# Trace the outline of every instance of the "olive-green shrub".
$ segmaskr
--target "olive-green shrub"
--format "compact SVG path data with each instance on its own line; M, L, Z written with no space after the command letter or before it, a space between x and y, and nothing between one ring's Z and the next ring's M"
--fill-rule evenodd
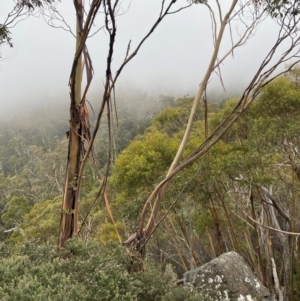
M7 245L0 246L0 300L5 301L39 301L69 301L99 300L104 301L142 301L201 300L199 296L194 295L175 285L167 275L162 275L160 269L149 263L145 263L145 271L138 273L128 273L127 270L130 260L123 248L116 244L103 246L95 242L87 244L72 239L59 254L55 246L37 243L32 241L24 244L18 254L10 254Z

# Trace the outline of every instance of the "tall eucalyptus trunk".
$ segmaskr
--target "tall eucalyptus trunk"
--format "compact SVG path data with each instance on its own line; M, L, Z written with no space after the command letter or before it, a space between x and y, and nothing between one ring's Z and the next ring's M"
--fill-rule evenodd
M60 228L59 247L63 247L66 241L78 232L78 205L79 199L77 195L78 181L78 175L81 163L82 147L82 125L81 121L82 111L81 113L83 107L81 102L82 100L81 96L82 73L83 67L82 52L77 60L77 64L75 67L75 74L70 79L70 84L71 90L70 94L71 98L70 111L70 117L69 142L66 177L64 193L62 207ZM76 19L76 54L80 46L80 39L82 31L83 13L82 0L75 0L74 2L77 14Z

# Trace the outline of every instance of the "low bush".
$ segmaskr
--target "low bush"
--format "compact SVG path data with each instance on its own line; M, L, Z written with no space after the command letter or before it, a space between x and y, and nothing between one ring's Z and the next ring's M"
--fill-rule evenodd
M160 269L151 263L145 263L145 271L138 273L128 273L127 270L130 260L123 248L117 244L111 244L103 246L96 242L84 243L72 239L59 254L55 246L31 242L27 242L18 253L9 255L8 247L4 245L0 246L0 301L30 301L35 300L48 301L86 301L98 300L105 301L172 301L202 300L199 296L193 295L182 288L176 286L168 275L162 275Z

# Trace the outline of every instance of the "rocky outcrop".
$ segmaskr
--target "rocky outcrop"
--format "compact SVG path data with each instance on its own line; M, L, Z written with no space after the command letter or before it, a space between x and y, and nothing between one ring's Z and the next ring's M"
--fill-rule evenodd
M183 280L184 286L191 290L197 289L201 293L206 296L205 300L214 301L276 301L270 294L267 288L263 286L241 256L235 252L230 252L224 254L213 260L193 270L186 272Z

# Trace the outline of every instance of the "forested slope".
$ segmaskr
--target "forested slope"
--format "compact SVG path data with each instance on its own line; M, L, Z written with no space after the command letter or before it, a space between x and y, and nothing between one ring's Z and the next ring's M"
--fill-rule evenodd
M150 239L146 257L161 265L162 271L170 263L179 278L188 269L198 266L227 251L234 250L243 255L264 284L272 289L274 276L272 269L272 258L275 262L281 283L299 292L298 239L286 232L299 233L299 187L300 174L299 155L300 143L299 136L300 90L296 75L279 78L264 88L263 92L237 123L226 133L212 150L173 179L164 200L159 219L155 221L158 227ZM81 232L80 238L103 246L113 241L118 241L118 233L123 239L135 229L145 200L154 187L163 177L174 157L185 127L191 104L193 99L187 96L176 100L170 97L162 97L154 110L149 110L140 115L123 105L119 110L118 123L114 127L113 166L109 176L106 202L100 198L94 203L99 187L100 174L104 171L108 150L102 147L108 140L107 129L104 125L96 143L96 167L90 164L85 179L84 192L81 201L81 213L80 222L84 221L86 230ZM49 109L45 115L41 112L13 123L3 123L0 132L0 150L1 176L0 180L1 240L17 251L27 240L37 240L54 245L57 239L67 151L66 124L55 114L51 115ZM199 107L190 140L184 156L188 155L205 136L205 114L208 116L207 131L216 126L236 103L235 98L222 103L208 102L206 113L204 103Z

